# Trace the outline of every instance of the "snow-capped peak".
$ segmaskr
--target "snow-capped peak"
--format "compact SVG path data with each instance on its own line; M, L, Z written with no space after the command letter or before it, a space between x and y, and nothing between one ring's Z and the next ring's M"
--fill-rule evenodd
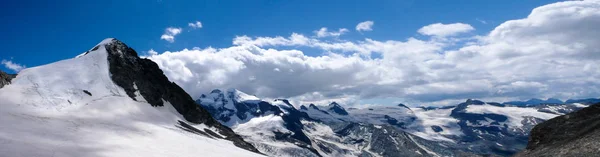
M251 95L245 93L236 89L230 88L231 89L227 89L225 93L221 90L220 89L216 89L212 90L208 96L203 94L204 95L199 98L201 99L205 98L212 99L217 102L219 99L226 99L226 101L239 102L247 101L251 101L255 100L256 101L260 100L258 97Z
M101 47L103 47L114 42L118 41L117 39L113 38L107 38L103 40L97 44L91 49L87 51L76 56L75 58L78 58L88 54L91 52L98 52L97 50Z
M253 95L250 95L240 91L236 89L231 88L227 90L228 95L230 95L233 99L238 101L239 102L243 101L256 100L260 100L259 98Z
M96 45L97 46L106 45L111 43L115 41L119 41L117 39L113 38L107 38L101 41L101 42Z
M2 154L8 156L40 156L51 154L58 156L94 156L101 154L108 156L130 156L132 151L146 156L191 156L200 153L205 153L209 156L220 156L224 153L234 153L240 156L259 155L247 151L259 152L253 146L246 142L228 128L215 121L205 109L197 107L193 100L182 88L169 80L152 60L139 58L134 50L123 43L113 38L107 38L85 53L73 58L22 70L17 78L12 80L11 84L0 89L0 98L3 108L0 112L0 122L12 126L1 131L12 136L0 136L0 143L0 148L6 148ZM180 151L182 145L194 145L214 151L192 150ZM95 151L81 151L90 148L105 148L114 146L122 149L99 149ZM160 144L161 149L146 149ZM63 149L68 147L73 149Z

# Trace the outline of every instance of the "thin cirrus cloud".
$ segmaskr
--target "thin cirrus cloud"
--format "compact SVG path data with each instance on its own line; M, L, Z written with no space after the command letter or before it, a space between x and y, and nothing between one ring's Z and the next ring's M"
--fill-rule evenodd
M13 72L18 72L26 68L24 65L18 64L13 62L9 60L4 60L4 58L1 62L1 64L3 64L6 68L15 71Z
M355 29L360 32L365 31L371 31L373 30L372 27L374 24L374 22L372 21L365 21L363 22L362 22L358 24L357 25Z
M236 88L248 93L267 98L287 98L296 104L321 103L335 101L359 106L360 100L369 99L400 98L408 104L437 105L472 98L499 101L532 98L547 98L551 97L563 99L597 97L600 93L600 65L596 63L600 60L600 38L600 28L588 26L600 25L600 17L600 1L565 1L537 7L525 18L512 20L502 23L484 36L458 40L474 40L462 45L455 45L455 41L447 40L409 38L402 40L390 40L382 41L371 39L349 41L345 40L328 41L322 38L306 36L300 33L293 33L289 36L261 37L238 36L234 38L232 46L223 48L187 49L176 51L169 51L147 57L156 62L170 79L179 84L195 98L216 88ZM441 24L445 31L433 31L425 29L414 30L417 32L438 37L447 37L470 31L472 27L463 25ZM308 56L303 51L288 47L308 47L327 52L319 56ZM382 58L370 58L368 54L379 54ZM433 24L427 26L436 27L441 25Z
M313 32L317 35L317 37L321 38L326 37L338 37L348 32L349 32L349 30L345 28L339 28L338 31L328 31L328 28L324 27L323 27L320 29Z

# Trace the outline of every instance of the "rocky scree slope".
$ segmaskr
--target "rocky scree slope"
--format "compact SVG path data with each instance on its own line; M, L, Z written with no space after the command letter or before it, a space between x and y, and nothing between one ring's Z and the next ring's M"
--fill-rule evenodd
M518 157L551 156L597 156L600 151L600 103L598 103L582 109L578 111L554 118L537 125L531 130L531 135L526 150L516 155Z

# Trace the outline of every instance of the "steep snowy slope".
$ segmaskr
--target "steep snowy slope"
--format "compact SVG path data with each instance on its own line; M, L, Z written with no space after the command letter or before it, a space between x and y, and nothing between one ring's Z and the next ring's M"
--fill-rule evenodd
M167 79L153 62L138 58L135 51L116 39L105 39L91 50L73 58L37 67L22 70L12 83L0 89L0 106L0 155L5 156L196 156L200 154L204 156L260 156L255 148L245 142L237 135L211 118L208 112L188 102L193 100L176 85Z
M458 124L458 120L450 116L451 112L454 108L452 105L451 107L429 108L417 107L419 108L411 108L415 114L416 120L407 127L406 131L423 138L436 141L448 141L452 142L455 141L448 137L458 136L462 136L461 128Z
M211 93L202 96L196 102L208 110L218 121L234 129L235 132L241 135L255 146L262 152L270 156L320 156L318 152L313 148L310 140L303 131L303 127L301 120L310 119L306 113L300 112L293 107L287 100L279 99L270 102L261 100L253 96L244 93L235 89L229 89L224 92L218 89L214 89Z

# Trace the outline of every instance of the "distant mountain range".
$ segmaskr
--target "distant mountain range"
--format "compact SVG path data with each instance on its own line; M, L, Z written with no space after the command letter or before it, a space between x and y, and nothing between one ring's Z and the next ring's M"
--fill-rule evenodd
M412 108L402 104L386 106L373 106L365 108L345 108L340 104L336 102L323 106L313 104L301 105L296 109L288 100L278 99L271 101L262 99L231 88L225 92L217 89L208 94L203 95L196 102L208 110L216 119L230 127L236 132L255 145L262 152L272 156L298 156L298 151L307 156L446 156L489 155L510 156L526 148L530 130L536 125L549 119L578 110L600 100L594 99L570 100L566 103L556 99L541 100L533 99L523 102L516 101L503 103L485 102L478 100L469 100L456 106L436 107L418 107ZM386 133L395 135L388 138L372 138L387 136ZM406 147L407 143L415 147ZM385 145L376 146L381 143Z

